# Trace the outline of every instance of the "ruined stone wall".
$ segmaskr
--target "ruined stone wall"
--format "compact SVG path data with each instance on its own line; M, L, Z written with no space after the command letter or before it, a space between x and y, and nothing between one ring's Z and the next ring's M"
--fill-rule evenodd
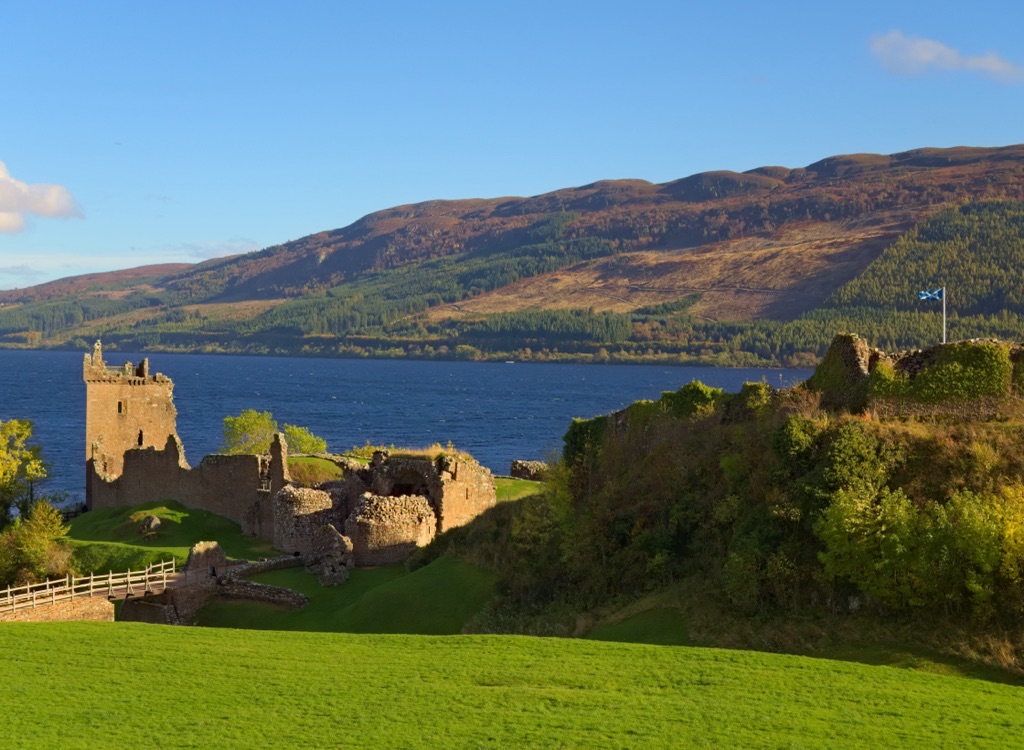
M91 355L86 355L83 365L83 378L86 384L86 460L93 460L98 473L109 478L115 478L122 473L124 452L134 448L163 448L169 435L176 435L176 410L173 403L173 382L161 374L149 375L147 359L137 367L128 362L122 368L109 368L103 360L101 345L97 342Z
M172 625L180 624L180 619L172 602L172 598L167 591L168 596L149 597L134 599L125 599L118 614L118 621L127 622L139 622L151 624Z
M311 551L313 540L318 529L329 524L340 527L344 521L331 494L321 490L289 486L284 488L274 496L274 547L285 552L298 552L303 555Z
M238 599L263 602L295 609L301 609L309 603L309 599L303 594L287 588L245 580L232 579L216 587L216 595L225 599Z
M131 506L147 502L176 500L186 507L203 509L230 519L239 524L245 533L269 540L273 539L273 510L271 500L270 460L264 456L247 455L229 456L207 456L196 468L188 469L181 459L181 445L176 436L170 436L163 450L147 449L127 451L124 456L124 471L116 479L108 480L94 470L87 470L87 484L90 509Z
M351 541L356 566L388 565L403 562L418 547L427 545L433 538L437 524L435 515L427 499L421 496L385 497L367 494L361 498L357 507L345 522L344 533Z
M191 585L170 589L172 606L180 624L185 625L191 625L195 623L196 616L200 609L217 596L218 590L217 585Z
M434 459L418 456L389 456L373 461L371 491L380 496L421 495L427 498L437 517L439 533L465 524L496 504L496 491L493 477L488 469L468 457L443 454Z
M268 461L267 457L252 455L216 455L204 457L199 466L188 472L182 487L182 498L177 498L184 506L200 508L233 520L241 526L243 532L269 541L273 539L273 515L270 490L271 485L265 481Z
M1005 399L987 398L965 401L949 401L934 403L924 403L895 398L880 397L871 399L868 409L876 418L921 418L941 415L963 421L995 419L1007 413L1007 405Z
M533 481L543 481L549 470L548 464L542 461L528 460L512 460L510 467L510 475L512 478L523 479Z
M468 523L482 513L496 505L496 492L494 480L489 470L476 462L461 457L441 456L436 462L440 490L438 498L435 502L435 508L438 518L438 533L443 532Z
M114 622L114 605L103 596L78 598L53 604L41 604L33 608L20 609L15 611L0 611L0 622L42 622L87 621Z

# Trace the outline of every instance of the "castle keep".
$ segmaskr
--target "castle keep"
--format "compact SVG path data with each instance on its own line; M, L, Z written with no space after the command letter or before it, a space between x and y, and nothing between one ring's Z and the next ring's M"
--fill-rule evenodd
M83 368L83 378L86 384L86 460L94 465L99 473L111 478L119 476L123 469L123 457L126 451L137 448L162 448L170 434L176 437L176 410L173 403L173 385L170 379L161 374L149 375L148 359L143 359L137 368L130 363L118 368L108 367L103 360L101 343L97 340L91 355L86 353Z
M275 435L269 455L214 455L204 457L197 467L189 467L176 428L176 410L173 403L173 382L162 374L149 375L148 362L111 369L104 362L99 341L86 357L83 372L87 393L86 446L86 498L89 509L131 506L148 502L175 500L188 507L206 510L237 522L245 533L273 542L279 550L317 557L321 548L337 546L326 529L339 538L344 530L342 547L353 550L355 564L374 565L400 561L418 546L428 543L436 534L466 523L496 503L495 485L490 471L465 454L431 456L378 453L368 467L343 458L335 460L344 472L343 479L313 488L296 487L288 473L288 447L283 435Z

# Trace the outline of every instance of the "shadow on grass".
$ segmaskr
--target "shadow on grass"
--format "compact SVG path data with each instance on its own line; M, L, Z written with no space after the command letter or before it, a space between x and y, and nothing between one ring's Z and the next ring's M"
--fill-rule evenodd
M492 598L496 577L454 558L444 557L407 575L402 565L354 570L349 581L336 587L321 588L315 577L298 568L274 571L252 577L254 581L287 587L307 595L311 601L303 610L290 610L260 603L229 600L214 600L200 611L197 624L201 626L279 630L365 633L448 634L460 633L467 621Z

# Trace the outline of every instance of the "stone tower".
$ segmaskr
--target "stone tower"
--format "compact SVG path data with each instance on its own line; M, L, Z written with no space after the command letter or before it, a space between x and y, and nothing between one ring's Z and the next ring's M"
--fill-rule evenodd
M92 468L101 477L111 481L122 474L125 451L141 448L164 448L170 435L176 437L176 411L173 401L173 382L162 374L149 375L147 358L136 367L129 362L120 367L108 367L103 360L101 342L96 341L92 354L85 354L83 376L86 386L86 450L87 472Z

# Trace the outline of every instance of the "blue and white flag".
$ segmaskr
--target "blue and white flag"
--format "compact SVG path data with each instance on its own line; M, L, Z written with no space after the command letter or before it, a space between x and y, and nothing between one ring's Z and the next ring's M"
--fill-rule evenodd
M943 288L938 289L920 291L918 296L920 300L943 300Z

